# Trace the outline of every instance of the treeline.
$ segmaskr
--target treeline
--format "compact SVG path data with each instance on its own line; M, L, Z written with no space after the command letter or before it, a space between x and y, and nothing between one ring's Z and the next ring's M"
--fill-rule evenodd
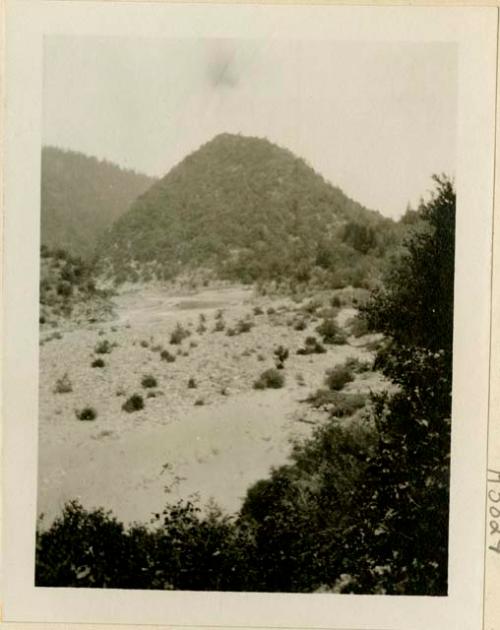
M386 277L383 289L376 290L360 314L370 329L383 332L385 341L376 358L376 366L397 386L392 393L373 395L362 421L329 419L312 437L294 448L289 464L274 470L271 476L250 488L239 514L230 517L214 507L204 512L190 502L166 506L152 525L126 527L102 510L86 511L77 503L70 503L49 530L37 533L36 584L40 586L66 586L165 589L304 592L381 593L413 595L445 595L447 591L448 524L452 362L455 194L453 184L446 177L435 177L436 193L419 211L421 218Z

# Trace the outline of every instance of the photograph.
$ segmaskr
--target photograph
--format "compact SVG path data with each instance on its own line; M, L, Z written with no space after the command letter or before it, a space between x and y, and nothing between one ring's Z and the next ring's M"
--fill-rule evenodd
M39 456L36 586L148 589L446 595L453 340L457 51L455 44L357 43L209 39L180 40L51 36L44 40L41 167Z
M485 588L498 552L494 463L488 457L491 352L494 178L498 13L497 9L113 2L43 2L11 0L7 14L2 317L2 617L5 622L327 630L488 630Z

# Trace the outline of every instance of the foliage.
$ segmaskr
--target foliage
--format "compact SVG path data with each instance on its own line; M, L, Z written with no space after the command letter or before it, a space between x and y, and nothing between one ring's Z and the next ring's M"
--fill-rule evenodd
M299 348L297 351L297 355L321 354L326 353L326 350L322 344L318 341L316 337L312 336L308 336L305 340L305 344L303 348Z
M57 380L54 388L54 392L59 394L64 393L69 393L73 391L72 383L67 373L65 373L61 378Z
M78 420L83 421L92 421L96 419L97 417L97 413L95 409L91 407L86 407L84 408L75 412L75 413Z
M104 359L97 358L99 359L95 359L91 364L91 367L94 368L101 368L105 367L105 362L102 360Z
M161 359L167 362L175 362L176 358L175 355L171 354L168 350L162 350L160 354Z
M141 385L145 388L153 388L157 387L158 383L157 379L154 376L150 375L146 375L142 378L141 383Z
M423 223L406 242L406 250L389 272L383 289L377 293L364 309L363 314L370 326L385 333L388 341L377 356L376 366L400 388L394 395L382 394L375 397L372 415L379 438L379 445L358 494L358 505L363 506L357 515L356 525L346 535L347 553L343 571L352 577L346 589L352 592L378 592L416 594L445 594L447 587L447 564L452 362L455 201L453 183L444 176L435 178L436 190L431 199L418 210Z
M170 344L175 345L181 344L183 340L191 335L190 331L183 327L181 324L177 323L176 327L171 334L170 339Z
M267 388L278 389L284 386L285 379L282 373L276 369L272 368L264 371L254 383L254 389L265 389Z
M89 261L95 253L95 249L99 239L118 217L127 210L128 206L154 182L152 178L122 169L112 163L103 161L72 151L67 151L52 147L43 147L41 169L41 239L43 244L49 247L65 248L72 256L80 256ZM73 282L73 278L67 277L63 279Z
M315 330L320 334L322 338L324 343L328 344L332 344L341 345L346 343L347 338L346 334L342 331L336 322L333 318L325 318L322 322Z
M326 371L325 383L330 390L337 391L343 389L345 385L354 380L352 369L345 365L340 365L330 369Z
M138 394L133 394L123 403L122 408L126 412L130 413L142 410L144 407L144 401L142 396Z
M102 267L109 275L123 280L147 274L157 278L174 277L186 269L203 267L212 270L217 276L247 283L289 280L305 284L319 282L327 287L334 278L339 286L371 284L379 272L387 250L395 247L400 233L399 225L375 212L366 209L329 184L300 158L264 139L239 136L225 133L218 136L188 156L132 204L129 210L119 217L101 243ZM350 223L369 234L376 246L359 250L358 238L349 238Z

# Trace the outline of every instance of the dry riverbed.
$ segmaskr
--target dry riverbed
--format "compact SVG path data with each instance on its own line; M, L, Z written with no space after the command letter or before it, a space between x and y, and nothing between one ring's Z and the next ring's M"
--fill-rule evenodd
M323 384L325 370L354 357L364 360L373 358L362 341L351 338L343 345L328 345L326 354L296 355L298 350L320 321L309 318L306 329L297 331L291 323L300 306L285 298L255 297L252 291L241 286L221 289L209 289L188 295L165 293L158 289L133 290L115 297L116 317L115 321L62 331L59 339L44 332L40 352L40 408L38 513L44 513L44 524L49 524L69 499L79 499L86 508L102 506L113 511L120 520L146 522L168 502L197 496L205 505L211 499L227 511L238 511L248 486L269 474L271 468L287 462L291 441L309 436L315 425L324 421L324 414L301 401ZM281 344L290 350L283 372L286 380L283 389L254 390L253 383L264 370L274 366L273 351ZM358 376L344 391L365 392L385 386L379 375L369 372ZM142 395L145 408L128 414L121 407L131 394ZM170 335L178 323L191 333L181 344L170 344ZM78 421L75 412L90 406L98 413L94 421ZM227 329L236 328L241 320L254 323L250 331L228 336ZM356 312L350 308L342 308L336 318L341 327ZM55 393L56 382L66 374L72 391ZM153 388L145 388L140 381L149 374L158 382ZM96 355L95 348L107 339L111 352ZM175 356L173 363L160 358L163 349ZM90 367L95 358L103 359L105 367ZM222 317L224 330L213 330Z

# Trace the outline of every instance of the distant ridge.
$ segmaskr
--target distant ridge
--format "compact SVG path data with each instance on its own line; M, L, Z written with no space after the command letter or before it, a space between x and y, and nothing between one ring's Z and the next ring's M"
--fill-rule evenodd
M219 277L236 279L247 282L285 278L307 282L313 277L328 277L340 284L361 284L376 272L380 261L387 249L397 241L397 227L395 223L351 200L339 189L329 184L299 157L265 139L223 133L217 136L189 155L134 202L128 211L116 221L103 240L100 249L107 273L119 281L156 278L169 279L186 269L209 268Z
M41 191L41 238L42 244L52 248L64 248L73 255L77 255L87 258L93 255L98 240L104 232L129 206L136 198L153 184L155 179L132 171L123 169L108 161L102 161L78 152L47 146L42 148Z

